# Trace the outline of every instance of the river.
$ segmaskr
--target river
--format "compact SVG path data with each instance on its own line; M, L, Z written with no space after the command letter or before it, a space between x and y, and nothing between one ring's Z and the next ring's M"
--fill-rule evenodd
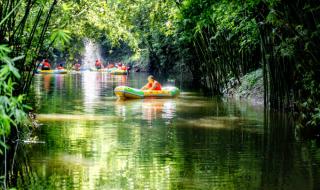
M9 174L9 185L18 189L157 189L205 189L226 190L241 189L246 190L269 189L290 190L303 190L320 189L320 143L312 140L303 140L296 134L290 117L276 113L265 114L262 106L253 106L248 103L230 100L204 97L197 93L182 88L182 95L176 99L153 99L118 101L113 93L114 86L123 85L141 87L146 81L146 73L133 73L128 76L111 76L105 73L88 72L84 73L61 75L36 75L33 86L34 106L38 112L37 119L41 125L24 143L20 143L10 151L14 153L14 162Z

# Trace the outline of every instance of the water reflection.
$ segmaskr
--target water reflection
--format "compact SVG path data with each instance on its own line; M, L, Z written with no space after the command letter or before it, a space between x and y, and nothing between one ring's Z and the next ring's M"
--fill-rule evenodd
M115 86L127 86L129 85L128 80L128 76L126 75L107 75L109 76L109 80L110 80L115 84L117 85Z
M94 113L93 105L100 99L101 87L103 77L101 73L93 72L84 72L82 76L82 82L83 100L84 108L86 112L90 113Z
M58 91L59 90L63 90L64 86L64 75L60 74L61 75L58 75L55 77L56 81L55 79L56 84L55 85Z
M44 75L35 79L35 92L39 106L38 120L44 125L31 136L43 143L19 144L9 156L14 157L14 163L10 163L9 185L18 189L219 189L316 189L320 184L320 147L316 142L296 140L290 119L283 115L273 114L264 117L263 109L243 103L204 98L194 93L184 93L179 99L152 99L125 101L116 101L112 91L115 85L131 84L129 86L140 87L144 82L145 76L133 75L126 78L110 76L102 73L64 75L62 79L53 75L46 81ZM49 87L44 86L49 80Z
M116 114L124 119L127 119L130 115L134 114L136 119L139 119L146 120L148 124L148 126L152 126L153 121L163 120L166 125L170 124L172 119L174 118L176 110L176 104L177 100L175 99L143 99L141 100L117 100L115 103L115 108Z
M45 91L48 92L50 89L51 83L52 75L48 75L50 74L46 75L43 75L43 82Z

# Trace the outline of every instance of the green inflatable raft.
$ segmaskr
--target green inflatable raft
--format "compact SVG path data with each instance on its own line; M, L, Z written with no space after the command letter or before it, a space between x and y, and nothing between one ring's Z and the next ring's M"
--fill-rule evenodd
M129 87L125 86L117 86L114 91L117 97L118 97L121 99L133 99L152 98L173 98L179 96L180 92L180 90L176 87L163 87L162 90L142 90Z
M64 69L60 70L56 70L58 69L54 70L36 70L36 73L39 74L67 74L68 72L68 71Z

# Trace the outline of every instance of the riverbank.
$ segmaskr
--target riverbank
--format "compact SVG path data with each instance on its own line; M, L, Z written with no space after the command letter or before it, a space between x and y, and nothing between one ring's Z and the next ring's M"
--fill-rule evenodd
M264 94L263 77L263 73L262 69L258 69L245 75L241 77L239 82L235 77L229 79L227 86L223 91L223 95L228 98L231 98L237 100L249 102L250 104L257 105L264 105ZM318 115L310 113L307 118L305 114L300 115L296 112L294 112L296 123L296 127L303 138L312 139L320 139L320 128L314 125L312 125L314 120L317 120ZM307 123L307 125L304 124Z
M258 105L262 105L264 102L264 95L263 78L263 74L262 69L259 69L254 71L247 74L240 78L239 82L235 77L230 78L227 84L227 87L223 90L223 94L224 96L229 98L233 98L237 100L245 100L250 102L253 104Z

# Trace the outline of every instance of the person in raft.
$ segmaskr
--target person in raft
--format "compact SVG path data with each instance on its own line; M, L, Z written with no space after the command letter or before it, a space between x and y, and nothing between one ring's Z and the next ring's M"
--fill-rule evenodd
M159 82L155 80L154 76L150 75L148 78L148 82L145 86L140 89L143 90L161 90L161 88L162 88L160 83Z
M64 70L63 64L58 64L60 65L56 68L59 70Z
M123 70L125 70L126 72L127 68L125 65L122 65L120 69Z
M49 59L45 59L42 64L42 65L41 69L44 70L50 70L51 68L51 66L48 60Z
M101 61L97 59L95 65L96 69L103 69L103 66L101 62L99 62Z
M81 67L81 64L80 63L76 63L73 67L74 70L79 71L80 71Z

